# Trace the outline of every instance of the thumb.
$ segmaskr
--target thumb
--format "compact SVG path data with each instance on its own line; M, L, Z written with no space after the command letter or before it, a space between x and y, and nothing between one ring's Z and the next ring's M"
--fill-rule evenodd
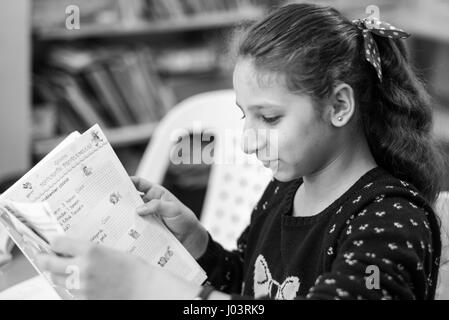
M74 256L85 253L88 249L90 245L90 242L84 241L66 236L59 236L54 239L51 244L51 247L53 251L61 255L70 256Z
M153 199L148 202L140 206L136 210L137 214L141 216L153 215L157 214L164 218L173 218L181 214L178 206L174 203L158 199Z

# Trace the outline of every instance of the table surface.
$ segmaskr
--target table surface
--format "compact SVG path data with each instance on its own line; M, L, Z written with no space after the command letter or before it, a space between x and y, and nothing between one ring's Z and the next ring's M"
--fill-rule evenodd
M16 245L12 251L13 259L8 263L0 267L0 292L14 285L38 275L37 271L34 268L17 247Z

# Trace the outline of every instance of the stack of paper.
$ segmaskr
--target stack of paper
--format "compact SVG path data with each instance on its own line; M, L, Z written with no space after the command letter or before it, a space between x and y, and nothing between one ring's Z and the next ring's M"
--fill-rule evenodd
M134 254L146 260L149 264L161 267L188 281L200 284L207 278L204 271L158 218L143 219L134 212L143 201L99 126L95 125L83 134L73 133L15 184L0 196L0 223L5 226L10 236L37 270L41 272L34 263L36 254L44 252L52 254L49 243L58 234L65 234L71 237L89 241ZM71 298L70 292L62 288L54 287L62 298Z

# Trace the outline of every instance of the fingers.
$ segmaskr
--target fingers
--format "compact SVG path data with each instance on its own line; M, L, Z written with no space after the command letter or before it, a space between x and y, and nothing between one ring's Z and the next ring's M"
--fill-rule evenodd
M75 256L80 255L84 253L88 250L90 246L89 242L80 241L75 239L64 236L55 238L52 242L51 245L52 250L62 255L69 256Z
M66 288L67 281L68 275L62 274L53 274L52 272L51 276L51 280L54 285Z
M153 199L160 199L162 196L164 192L164 188L157 184L153 183L150 182L144 179L134 176L132 176L131 179L135 186L137 190L144 193L143 200L145 201L149 201Z
M70 268L68 267L75 265L75 262L73 258L62 258L60 257L43 254L38 256L36 262L38 265L40 269L48 271L52 273L59 274L67 274L67 273Z
M67 290L70 290L71 293L80 297L81 291L81 284L80 269L77 265L73 263L72 259L55 257L56 256L42 255L38 257L36 262L41 270L49 272L49 274L51 281L54 286L58 286Z
M130 176L131 180L135 186L137 190L142 192L147 193L155 184L152 183L145 179L135 176Z
M156 199L154 199L141 206L136 209L137 214L141 216L154 215L158 214L163 217L167 218L171 218L175 217L179 215L179 211L173 203Z

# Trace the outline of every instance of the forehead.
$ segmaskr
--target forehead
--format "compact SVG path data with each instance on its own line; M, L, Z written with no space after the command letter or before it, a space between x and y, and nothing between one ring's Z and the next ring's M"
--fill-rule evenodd
M245 58L239 60L235 67L233 77L233 83L237 98L237 103L242 106L258 105L263 106L267 104L283 106L287 106L295 104L300 100L306 99L306 97L295 94L288 90L285 84L285 76L269 71L261 70L254 65L252 59Z
M284 84L285 82L282 75L273 72L257 69L251 59L240 59L235 66L233 76L233 84L238 98L247 99L252 98L251 100L258 98L260 99L265 98L274 99L276 100L291 94Z
M282 75L272 72L260 69L254 65L253 59L247 58L243 58L238 60L235 66L233 76L234 85L240 86L244 85L253 89L264 89L280 87L284 83Z

